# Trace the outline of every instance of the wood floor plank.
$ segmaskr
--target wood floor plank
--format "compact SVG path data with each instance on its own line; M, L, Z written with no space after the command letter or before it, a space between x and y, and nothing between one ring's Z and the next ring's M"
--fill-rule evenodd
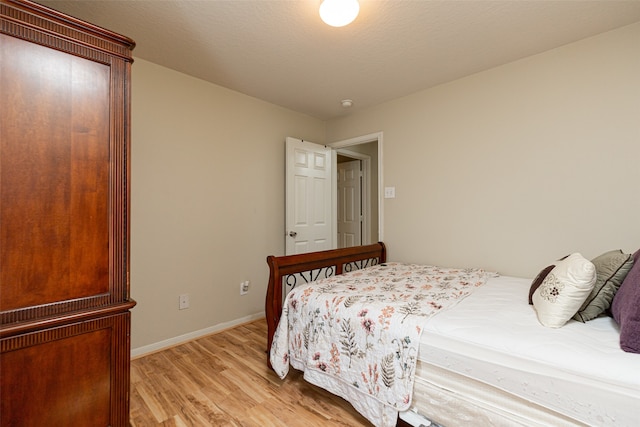
M168 415L164 410L162 405L155 397L155 393L149 390L145 383L138 385L135 389L135 394L132 394L132 401L134 397L138 397L141 400L135 405L130 405L133 407L139 408L141 413L145 413L144 408L148 409L150 417L145 418L149 421L161 422L167 419Z
M348 402L304 381L301 373L292 369L284 381L266 366L266 321L262 319L242 325L155 353L134 359L131 363L131 425L135 427L164 426L279 427L283 426L302 427L348 427L371 426L369 422L352 408Z

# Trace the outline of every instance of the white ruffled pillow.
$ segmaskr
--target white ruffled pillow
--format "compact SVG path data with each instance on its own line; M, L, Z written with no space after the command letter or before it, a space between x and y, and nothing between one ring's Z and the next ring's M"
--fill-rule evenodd
M596 269L593 263L586 259L579 253L573 253L566 258L555 263L555 267L551 270L542 283L534 293L532 299L540 323L546 327L557 328L561 327L575 315L589 295L596 282Z

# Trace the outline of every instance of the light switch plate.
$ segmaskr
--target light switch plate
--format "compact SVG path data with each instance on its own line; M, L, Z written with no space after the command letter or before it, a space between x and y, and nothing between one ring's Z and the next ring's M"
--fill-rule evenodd
M395 187L385 187L384 190L384 198L395 198Z

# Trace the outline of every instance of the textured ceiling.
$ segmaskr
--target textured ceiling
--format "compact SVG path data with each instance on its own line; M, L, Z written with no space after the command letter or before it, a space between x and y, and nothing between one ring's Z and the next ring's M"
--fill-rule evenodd
M318 15L319 0L198 0L126 0L38 0L43 4L132 38L136 41L135 56L269 102L325 120L348 114L380 103L619 27L640 21L640 0L623 1L571 0L446 1L424 0L360 0L361 12L356 21L347 27L333 28L322 23ZM353 99L353 107L343 110L340 100Z

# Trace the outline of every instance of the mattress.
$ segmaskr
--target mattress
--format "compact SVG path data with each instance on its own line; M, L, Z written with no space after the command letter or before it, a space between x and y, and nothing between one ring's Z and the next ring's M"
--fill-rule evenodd
M538 321L533 306L527 304L530 279L502 276L493 278L453 308L439 314L428 321L422 335L419 353L420 367L416 373L418 385L433 387L429 370L446 372L450 377L459 379L439 387L448 392L447 388L461 387L459 378L469 378L480 386L485 386L507 396L513 395L523 409L527 406L545 408L563 418L593 426L640 426L640 355L623 352L619 346L619 331L614 319L602 316L584 324L571 319L563 328L553 329L544 327ZM424 408L417 385L414 394L414 401ZM508 408L494 408L496 413L509 412ZM480 406L493 405L485 401ZM517 404L512 411L518 412Z

